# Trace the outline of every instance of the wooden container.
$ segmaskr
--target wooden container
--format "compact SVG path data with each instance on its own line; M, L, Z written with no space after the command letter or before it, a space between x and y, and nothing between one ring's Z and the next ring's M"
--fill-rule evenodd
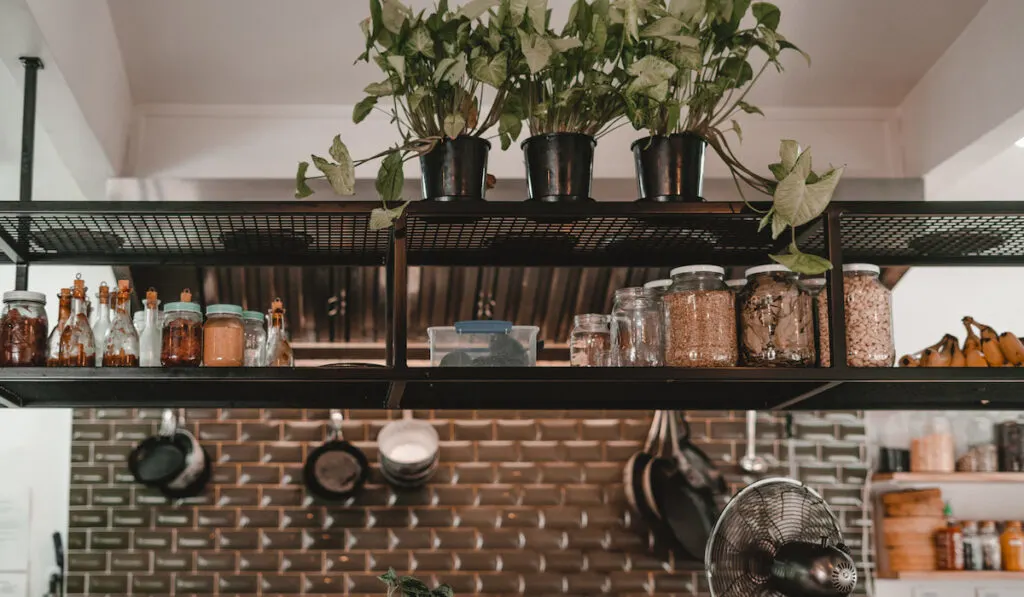
M882 502L886 517L900 518L907 517L943 518L944 505L941 495L941 489L925 489L923 490L912 490L887 493L882 496Z

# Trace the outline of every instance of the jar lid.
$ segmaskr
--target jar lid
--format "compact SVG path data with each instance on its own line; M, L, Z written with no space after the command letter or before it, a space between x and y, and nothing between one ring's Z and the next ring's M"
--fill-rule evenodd
M606 324L610 323L611 317L605 314L580 314L574 316L574 322L579 323L583 322L592 323L597 323Z
M650 289L665 288L671 286L673 280L667 279L661 279L648 282L644 284L644 288Z
M747 280L744 278L737 279L733 279L726 281L726 285L730 288L733 288L745 286L747 284Z
M36 302L45 305L46 301L45 295L42 293L30 291L8 291L3 293L3 301L6 302L19 301Z
M166 313L174 311L183 311L197 313L203 313L200 305L190 302L174 302L164 305L164 312Z
M246 310L242 312L243 319L248 320L258 321L262 323L265 321L265 317L262 312Z
M241 317L243 311L241 306L229 304L217 304L213 305L209 305L206 310L206 315L221 314L228 314Z
M876 274L880 274L881 268L877 265L862 263L856 263L852 264L843 264L843 272L867 272Z
M670 275L673 277L684 274L705 272L712 273L724 276L725 272L724 268L712 265L691 265L676 268L670 271Z
M808 278L801 280L801 284L807 287L815 290L820 289L824 287L826 283L826 279L823 277L816 277L814 278Z
M765 273L775 273L779 272L792 273L792 270L785 266L780 264L768 264L749 268L745 272L745 277L749 278L754 275Z

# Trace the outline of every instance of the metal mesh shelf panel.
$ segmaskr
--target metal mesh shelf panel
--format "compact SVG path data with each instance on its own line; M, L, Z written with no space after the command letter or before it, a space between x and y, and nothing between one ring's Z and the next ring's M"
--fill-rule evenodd
M858 214L843 214L840 225L845 262L867 260L882 265L953 264L969 262L980 264L1024 264L1024 214L939 214L917 215L880 215Z

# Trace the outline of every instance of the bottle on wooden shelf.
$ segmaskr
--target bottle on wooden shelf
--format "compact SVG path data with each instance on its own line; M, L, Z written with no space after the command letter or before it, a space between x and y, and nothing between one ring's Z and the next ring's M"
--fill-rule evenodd
M1024 571L1024 532L1022 529L1020 521L1008 521L1000 539L1003 566L1004 570L1018 572Z
M947 502L944 512L947 522L947 526L936 533L937 562L939 570L964 570L964 537L962 528L952 516L952 509Z
M98 348L105 347L107 334L110 327L111 320L110 297L109 287L106 282L101 282L97 296L97 307L93 313L91 323L94 339ZM97 350L96 366L103 367L104 350Z

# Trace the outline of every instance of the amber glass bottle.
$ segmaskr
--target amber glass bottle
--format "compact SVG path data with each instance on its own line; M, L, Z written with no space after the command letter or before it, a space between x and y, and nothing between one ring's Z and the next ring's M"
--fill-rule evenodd
M952 516L951 506L947 503L944 511L947 521L947 527L938 531L935 536L937 552L937 565L940 570L964 570L964 554L963 533L959 523Z
M1000 539L1003 566L1006 571L1024 571L1024 532L1022 529L1020 521L1008 521Z

